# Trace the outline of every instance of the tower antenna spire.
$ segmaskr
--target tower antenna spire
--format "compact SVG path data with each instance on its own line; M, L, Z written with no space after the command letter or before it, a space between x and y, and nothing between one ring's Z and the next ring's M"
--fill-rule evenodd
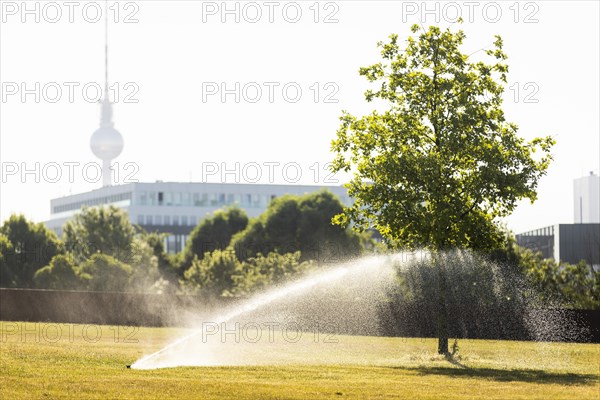
M123 148L123 139L120 133L114 128L114 124L112 120L112 105L109 94L108 67L108 0L105 0L105 80L104 94L101 106L101 112L100 127L93 134L90 141L91 150L96 156L102 160L102 178L103 186L110 186L112 177L111 168L111 160L117 157L121 152Z
M105 0L105 98L108 98L108 43L108 0Z

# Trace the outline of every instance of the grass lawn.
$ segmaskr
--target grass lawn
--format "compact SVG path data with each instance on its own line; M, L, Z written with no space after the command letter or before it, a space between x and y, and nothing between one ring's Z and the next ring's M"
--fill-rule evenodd
M452 363L435 355L436 343L433 339L416 339L337 336L335 345L307 337L294 344L256 344L221 350L224 357L240 351L239 360L248 365L253 358L259 365L188 367L147 370L133 370L125 367L143 355L157 350L187 331L173 328L130 328L118 327L0 322L0 398L145 398L260 399L264 398L291 399L397 398L406 399L600 399L600 344L540 343L501 341L461 340L459 356Z

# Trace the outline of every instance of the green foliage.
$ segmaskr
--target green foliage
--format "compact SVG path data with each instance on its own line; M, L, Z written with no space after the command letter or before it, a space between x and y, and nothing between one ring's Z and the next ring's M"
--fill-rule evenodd
M343 207L338 198L328 191L321 191L301 196L287 195L274 199L269 205L266 211L256 219L252 220L246 229L233 237L231 244L240 260L245 260L260 254L264 256L272 252L281 254L301 252L301 260L317 260L321 262L335 262L360 255L363 249L361 237L356 233L332 224L331 218L342 211Z
M156 283L160 280L161 276L159 268L166 270L170 268L167 256L162 245L162 235L142 233L136 236L134 228L131 224L125 211L113 206L104 207L84 208L70 221L65 224L64 231L64 238L67 248L77 263L81 265L80 272L82 277L88 281L87 289L98 291L136 291L140 292L163 291L165 282L160 284L160 288L156 287Z
M136 236L133 240L131 248L131 255L127 262L131 269L131 274L129 284L128 291L145 292L149 292L154 291L154 286L161 277L158 265L158 258L154 255L153 248L142 238Z
M177 271L177 255L169 255L165 250L163 241L166 235L167 234L154 232L149 233L142 230L141 235L141 239L147 243L156 259L157 263L158 271L160 275L159 281L160 280L162 287L158 289L161 293L167 291L172 293L177 290L179 283L179 277Z
M558 263L551 259L543 259L541 253L522 248L514 245L518 260L518 264L525 275L539 290L543 300L547 304L557 303L562 306L579 309L600 309L600 271L595 271L583 261L576 264Z
M141 237L148 245L151 249L154 256L157 257L158 267L161 272L166 274L170 273L174 270L174 266L172 260L167 253L164 247L164 239L168 234L153 232L151 233L143 231L141 233Z
M189 291L211 296L218 296L229 293L233 288L234 283L233 277L240 268L240 264L231 247L223 250L216 250L211 253L205 253L203 258L194 257L191 267L185 271L182 286Z
M202 259L205 253L217 250L222 250L229 246L232 236L246 228L248 224L248 218L244 211L237 207L231 207L224 210L219 210L215 212L213 216L205 219L196 226L190 235L182 256L183 260L182 264L184 270L190 267L194 258Z
M12 244L6 235L0 232L0 287L11 286L11 282L13 281L13 271L9 268L8 257L13 254L14 254L14 250Z
M33 286L33 277L36 271L48 264L54 256L63 252L62 246L56 235L42 224L29 221L22 215L12 214L0 228L3 239L0 239L0 250L2 254L0 265L0 286L7 287L21 287L25 288Z
M50 264L38 270L35 274L33 279L37 288L61 290L74 290L83 289L87 283L87 281L80 278L72 255L68 254L58 254L51 260Z
M504 231L504 239L502 245L495 248L488 253L490 260L505 265L509 267L518 266L520 263L520 258L519 247L516 243L516 240L513 234L505 228Z
M490 252L490 259L501 264L506 268L516 269L521 275L525 276L529 283L533 285L539 293L543 306L557 305L563 307L579 309L600 309L600 271L596 271L583 261L576 264L571 264L563 262L559 263L550 258L544 259L541 252L537 252L518 246L514 236L507 231L503 246Z
M380 100L388 105L387 109L358 118L344 111L332 150L337 154L332 168L334 172L343 171L351 172L355 175L348 185L349 194L355 199L353 206L338 214L334 221L344 227L353 222L358 230L374 227L380 232L389 246L397 248L428 248L434 250L449 248L491 249L501 244L503 236L497 220L511 213L520 199L535 200L538 181L545 174L551 159L549 151L554 142L550 137L538 138L528 142L517 136L517 126L506 121L501 107L503 89L508 68L500 37L496 37L493 47L484 53L493 60L491 64L473 61L459 50L466 36L461 30L455 33L432 26L415 37L409 37L405 48L401 47L397 35L391 35L389 44L380 43L382 62L360 69L360 75L380 86L365 93L366 101ZM536 151L541 151L541 157L533 158ZM421 28L414 26L411 31L415 33Z
M466 250L453 250L434 253L435 263L425 257L408 265L401 263L397 266L397 284L391 286L388 294L390 301L390 307L398 317L398 321L410 325L411 321L432 320L438 316L440 278L446 279L444 304L449 316L447 329L451 337L487 337L491 335L508 336L513 332L525 331L523 312L527 302L523 295L522 278L515 270L496 263L477 253ZM410 327L402 326L403 334L410 334ZM444 267L445 275L439 275L439 265Z
M132 243L129 254L121 254L122 262L110 256L98 252L82 263L79 269L72 253L55 256L47 266L38 270L34 276L35 285L39 288L63 290L79 290L84 289L98 291L116 291L155 292L160 291L155 285L160 279L157 259L148 243L141 238L135 237Z
M302 274L314 267L314 263L309 261L300 262L301 256L300 252L281 254L272 252L265 256L260 254L243 262L233 279L234 283L234 294L246 295L265 288L269 286L283 282L291 278Z
M191 267L185 271L181 285L189 292L210 296L246 295L265 288L274 284L280 283L305 272L314 266L314 262L300 262L301 256L300 252L281 254L273 252L265 256L260 254L242 262L238 260L233 249L230 247L223 250L216 250L212 252L207 252L202 259L194 258Z
M129 220L125 211L112 205L107 207L83 207L80 213L76 214L74 218L65 224L63 237L67 250L71 252L78 263L83 262L96 253L101 253L126 262L126 258L130 256L135 231Z
M87 281L86 289L94 291L115 292L122 292L127 290L129 286L129 279L133 272L132 267L116 259L109 255L97 253L93 255L80 266L80 277Z

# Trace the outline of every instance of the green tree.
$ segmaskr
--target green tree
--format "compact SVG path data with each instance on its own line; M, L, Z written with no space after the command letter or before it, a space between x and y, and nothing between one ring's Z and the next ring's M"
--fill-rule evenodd
M190 267L194 258L202 259L205 253L217 250L222 250L228 247L233 235L245 229L248 224L248 218L245 212L237 207L231 207L223 210L217 210L214 215L201 221L193 230L190 235L183 253L183 260L182 265L184 270Z
M129 220L125 211L111 205L107 207L95 207L91 208L85 207L71 220L65 224L63 238L68 251L73 254L76 262L81 263L97 253L105 254L124 262L131 254L131 247L135 233L134 229Z
M71 254L59 254L54 257L47 266L40 269L36 272L33 279L37 288L61 290L76 290L84 288L87 282L79 277L78 270Z
M12 269L9 265L8 259L14 252L12 244L6 235L0 233L0 287L11 286L14 279L14 275Z
M497 220L511 213L520 199L535 200L538 181L545 174L551 159L549 152L554 142L550 137L534 139L528 143L517 135L517 125L506 121L501 107L503 88L508 70L500 36L484 54L493 59L491 64L472 60L460 50L466 35L461 31L455 33L432 26L407 40L403 49L396 35L390 35L390 43L378 43L383 61L360 69L360 75L379 86L364 93L368 102L376 99L387 105L387 109L358 118L345 111L341 117L341 125L331 146L336 155L332 168L334 172L343 171L352 172L354 176L347 186L349 193L355 200L354 204L335 217L334 221L344 227L352 221L356 229L376 228L391 248L426 248L432 251L439 276L437 317L439 353L448 354L447 317L445 302L446 282L443 262L435 261L435 255L448 248L492 249L502 244L503 235ZM415 24L411 33L416 34L421 28ZM539 150L542 155L536 159L533 153Z
M0 234L5 236L2 252L4 257L0 286L9 287L32 287L35 272L49 263L54 256L63 252L62 244L53 232L49 230L41 223L34 223L28 220L22 215L12 215L5 221L0 229Z
M158 270L163 282L164 286L166 286L163 291L175 292L178 287L178 280L179 278L176 267L177 265L176 256L170 255L166 252L164 245L164 239L167 235L163 233L153 232L149 233L142 230L141 235L141 239L146 242L151 249L153 254L156 258Z
M301 256L300 252L281 254L272 252L265 256L260 254L247 260L242 263L233 278L234 287L233 292L239 295L246 295L269 286L283 282L303 273L313 268L314 263L309 261L300 262Z
M332 218L343 210L342 202L330 192L324 191L301 196L287 195L274 199L269 205L266 211L256 219L252 220L246 229L233 237L231 244L240 260L245 260L260 254L265 256L271 252L275 252L281 254L301 252L301 260L317 260L321 262L334 262L360 255L363 249L361 236L348 229L344 229L331 223Z
M126 260L121 260L131 266L131 275L128 290L143 293L162 291L162 284L158 287L161 276L158 261L158 257L154 255L153 249L147 241L141 236L135 236L132 242L131 250L131 256Z
M234 285L233 277L240 268L240 264L231 248L205 253L203 258L194 257L191 267L185 271L182 286L192 292L195 292L210 296L217 296L226 295L230 293Z
M574 264L563 262L558 263L550 258L544 259L541 253L520 247L514 244L514 251L517 257L518 266L531 283L537 288L541 296L540 300L546 304L557 303L564 307L579 309L600 309L600 271L596 271L584 261Z
M80 274L81 278L87 281L87 289L93 291L116 292L121 292L125 291L129 288L130 278L133 272L132 267L108 255L104 254L96 253L83 263L80 268Z

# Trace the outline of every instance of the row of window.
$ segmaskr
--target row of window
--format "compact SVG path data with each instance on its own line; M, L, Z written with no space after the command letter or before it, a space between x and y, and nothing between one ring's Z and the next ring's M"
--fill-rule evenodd
M178 215L137 215L137 224L142 225L158 225L189 226L193 226L197 225L198 220L196 216Z
M210 207L220 207L228 205L237 204L243 207L260 207L265 208L268 204L277 195L257 194L212 193L171 192L151 192L140 192L137 198L137 205L145 206L148 205L152 206L156 205L161 206L187 206Z
M100 205L113 203L127 200L131 200L132 192L126 193L121 193L113 195L101 197L96 198L58 206L53 207L52 213L57 213L74 210L78 210L85 205L91 207Z
M163 243L165 249L168 253L173 254L183 251L189 235L170 235L165 237Z
M554 226L550 226L542 228L541 228L523 233L518 235L521 236L550 236L554 235Z

